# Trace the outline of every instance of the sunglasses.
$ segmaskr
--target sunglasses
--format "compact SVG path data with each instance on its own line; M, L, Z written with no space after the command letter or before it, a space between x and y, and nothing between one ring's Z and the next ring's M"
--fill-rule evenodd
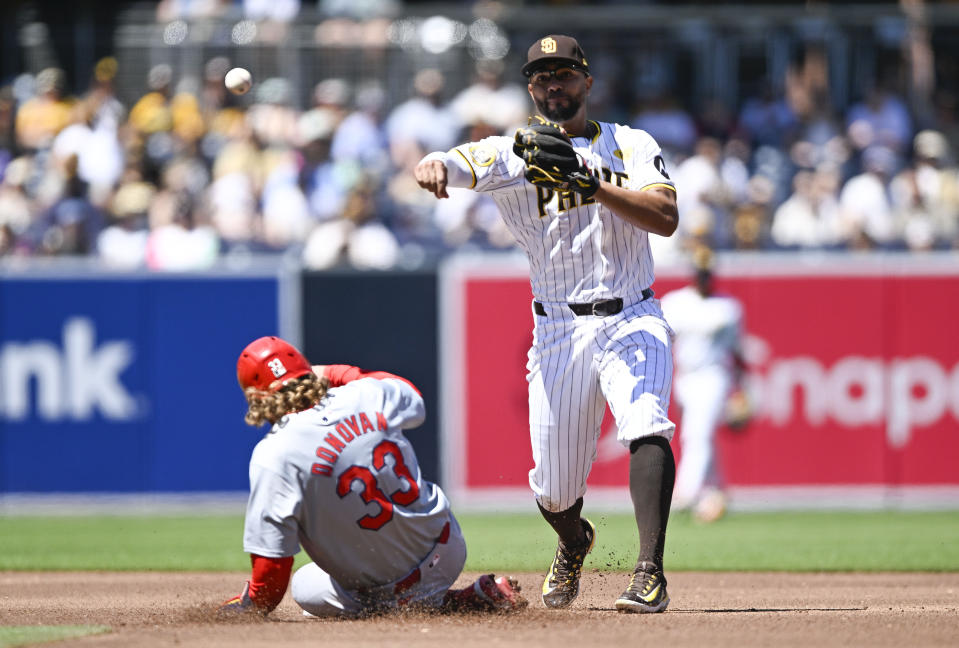
M532 73L529 77L530 84L541 86L548 84L550 79L554 78L561 83L565 83L570 81L578 76L579 72L576 68L570 67L562 67L552 70L543 70Z

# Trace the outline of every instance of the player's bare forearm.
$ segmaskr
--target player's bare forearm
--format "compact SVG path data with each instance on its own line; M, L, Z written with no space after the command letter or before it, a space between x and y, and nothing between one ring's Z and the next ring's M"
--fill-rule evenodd
M593 197L621 218L634 226L655 234L668 237L674 233L678 226L679 218L675 192L670 189L658 188L642 191L629 190L602 180L600 186Z

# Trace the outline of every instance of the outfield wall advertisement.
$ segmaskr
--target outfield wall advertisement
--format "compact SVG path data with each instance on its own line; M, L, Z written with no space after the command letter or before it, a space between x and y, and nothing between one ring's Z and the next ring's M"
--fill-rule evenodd
M280 333L280 283L275 275L184 276L63 273L44 276L8 274L0 282L0 493L100 493L247 491L249 454L262 433L243 424L244 399L236 383L235 362L240 349L256 336Z
M741 299L746 315L749 394L756 410L752 423L743 431L719 430L720 461L729 486L741 495L795 492L880 493L919 491L959 494L959 270L959 264L896 259L858 261L834 258L800 263L774 259L740 259L717 268L718 290ZM525 261L479 258L448 264L443 275L443 368L446 484L460 502L529 498L527 475L532 464L527 427L525 364L531 333L530 291ZM615 425L607 412L597 458L588 482L593 495L622 503L626 497L627 453L615 440ZM687 283L687 271L682 268L661 269L654 287L658 297ZM681 413L672 408L671 415L682 434ZM678 439L672 444L681 462Z

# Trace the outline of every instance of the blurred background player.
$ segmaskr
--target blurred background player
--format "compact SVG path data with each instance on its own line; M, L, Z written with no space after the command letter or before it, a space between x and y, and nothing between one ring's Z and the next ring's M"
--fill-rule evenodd
M250 464L250 494L245 521L244 550L251 554L252 575L240 595L221 605L221 611L270 613L280 602L289 583L293 557L302 546L312 561L296 571L292 579L292 596L304 612L315 616L356 615L411 606L457 610L512 610L526 605L514 580L485 574L465 589L451 590L466 560L466 544L443 490L422 478L416 456L402 430L419 426L425 418L425 406L419 391L407 380L386 372L367 372L350 365L313 366L294 346L276 337L262 337L247 345L237 361L237 377L248 401L247 423L256 426L269 421L271 430L255 447Z
M744 365L742 350L743 313L741 305L734 297L715 295L713 276L714 255L708 247L700 246L693 251L694 279L692 284L666 294L661 300L665 318L674 331L675 398L682 411L679 427L681 452L673 494L672 510L691 510L696 519L705 522L716 521L726 512L726 502L721 471L716 451L716 431L727 419L731 403L739 403L739 423L743 422L741 381Z

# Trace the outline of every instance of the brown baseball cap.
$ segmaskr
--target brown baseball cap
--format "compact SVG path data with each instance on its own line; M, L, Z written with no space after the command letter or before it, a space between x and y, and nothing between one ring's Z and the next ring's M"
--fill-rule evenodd
M585 54L575 38L564 35L548 35L538 40L528 49L527 62L520 71L526 76L530 76L539 66L552 61L558 61L565 62L588 73L589 69Z

